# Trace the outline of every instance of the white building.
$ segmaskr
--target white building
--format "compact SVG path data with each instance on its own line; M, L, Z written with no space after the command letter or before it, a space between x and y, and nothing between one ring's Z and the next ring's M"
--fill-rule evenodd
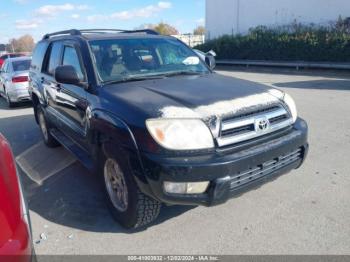
M186 44L191 47L195 47L195 46L203 44L205 41L205 36L203 35L184 34L183 34L181 35L172 35L175 37L179 39Z
M344 18L350 17L350 0L206 0L206 22L207 38L210 39L227 34L247 33L249 29L260 25L275 26L289 24L295 21L305 23L325 24L337 20L340 15Z

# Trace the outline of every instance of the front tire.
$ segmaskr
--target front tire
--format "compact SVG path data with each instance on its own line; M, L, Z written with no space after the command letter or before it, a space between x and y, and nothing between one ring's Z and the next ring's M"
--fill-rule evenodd
M161 203L156 200L149 197L141 192L133 178L133 175L131 169L126 161L112 157L108 157L103 160L103 166L102 170L103 182L109 209L114 219L124 227L130 229L135 229L149 224L157 218L160 212Z
M38 122L42 133L44 142L48 147L52 148L57 147L60 145L56 139L52 136L49 130L50 130L50 126L46 118L43 110L41 106L39 105L38 105L36 110Z

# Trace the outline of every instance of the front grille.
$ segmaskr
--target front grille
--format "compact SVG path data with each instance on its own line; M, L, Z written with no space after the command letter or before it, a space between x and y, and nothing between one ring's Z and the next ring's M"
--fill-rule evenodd
M232 121L234 119L236 120L240 118L244 118L256 115L258 114L271 112L279 109L281 107L277 105L275 105L273 106L267 107L256 110L252 112L244 113L236 115L232 118L233 117L227 118L223 118L223 119L224 122L228 121Z
M222 131L221 133L221 137L225 137L229 136L236 135L248 132L254 131L254 124L250 124L252 125L248 125L231 129Z
M263 109L234 117L235 118L223 119L221 123L221 127L219 136L217 140L219 147L225 146L253 139L260 136L274 132L287 127L292 124L292 120L288 111L284 107L280 106L274 106L267 108ZM259 121L265 121L266 125L262 127L258 125L262 122Z
M274 172L295 162L302 158L302 150L300 147L299 149L290 153L276 158L261 164L238 173L231 177L231 184L230 186L231 190L235 189L255 180L269 175Z
M277 116L270 119L269 118L269 122L272 124L275 124L286 120L287 118L288 120L288 116L285 114L283 115Z

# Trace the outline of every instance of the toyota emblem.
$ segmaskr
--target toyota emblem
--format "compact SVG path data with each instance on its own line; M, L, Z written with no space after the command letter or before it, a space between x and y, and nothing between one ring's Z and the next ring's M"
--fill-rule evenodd
M256 131L261 132L265 131L267 130L269 126L269 122L267 118L264 118L256 120Z

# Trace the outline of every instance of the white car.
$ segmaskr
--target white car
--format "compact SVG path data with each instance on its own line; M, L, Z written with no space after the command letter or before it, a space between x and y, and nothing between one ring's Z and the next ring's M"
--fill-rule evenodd
M31 99L28 90L29 84L28 77L31 61L31 57L19 57L17 58L8 58L3 65L0 72L0 95L4 97L7 102L9 107L12 107L16 103L30 101Z

